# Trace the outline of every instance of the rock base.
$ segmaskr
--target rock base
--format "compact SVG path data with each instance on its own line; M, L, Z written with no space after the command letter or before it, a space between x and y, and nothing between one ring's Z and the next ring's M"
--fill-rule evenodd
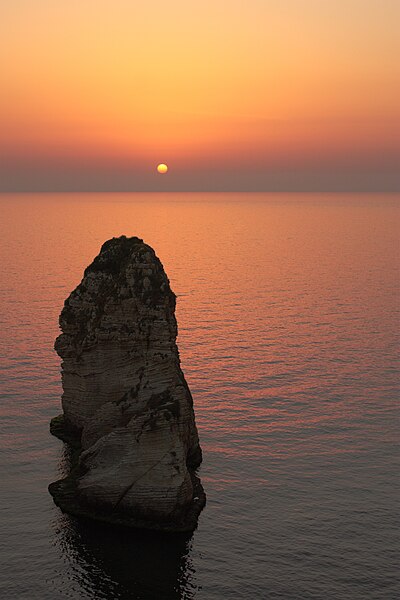
M199 478L191 471L193 489L193 499L185 514L176 519L161 521L155 521L141 517L136 518L133 514L124 514L123 512L87 503L80 498L77 486L77 481L82 474L79 464L79 458L81 450L80 433L68 424L62 414L52 419L50 426L50 431L53 435L69 445L73 449L71 469L68 476L49 485L48 489L56 505L64 512L77 517L85 518L110 524L132 528L168 532L193 532L196 528L199 515L206 503L206 496Z

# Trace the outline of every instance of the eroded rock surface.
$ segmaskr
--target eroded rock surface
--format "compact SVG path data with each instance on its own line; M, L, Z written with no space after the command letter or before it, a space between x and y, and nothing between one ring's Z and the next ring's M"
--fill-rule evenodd
M52 421L51 432L78 447L79 457L69 477L48 486L55 501L66 512L133 526L180 531L193 530L196 525L198 515L205 503L204 491L194 472L201 462L201 454L190 392L181 369L176 340L175 298L162 265L152 248L137 238L123 237L110 239L102 247L100 253L86 270L82 281L65 302L60 318L61 335L56 339L55 348L62 360L63 414Z

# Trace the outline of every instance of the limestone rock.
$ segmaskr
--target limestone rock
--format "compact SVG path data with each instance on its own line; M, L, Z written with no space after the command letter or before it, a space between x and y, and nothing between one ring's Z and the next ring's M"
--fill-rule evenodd
M139 239L122 237L107 241L91 265L85 270L83 280L67 299L60 316L61 335L56 339L55 348L62 360L63 416L52 420L51 432L78 447L79 458L69 477L48 486L55 501L66 512L133 526L186 532L195 528L198 515L205 503L204 491L195 472L201 461L201 453L195 421L191 394L181 369L176 339L175 298L162 265L152 248Z

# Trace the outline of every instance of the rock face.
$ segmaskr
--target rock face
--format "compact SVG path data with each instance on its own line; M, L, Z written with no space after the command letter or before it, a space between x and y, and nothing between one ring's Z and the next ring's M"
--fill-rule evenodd
M175 531L189 531L196 527L198 515L205 503L204 490L194 472L201 462L201 453L195 421L191 394L181 369L176 339L175 298L162 265L152 248L139 239L122 236L105 242L99 254L85 271L83 280L67 299L60 316L61 335L55 341L55 349L62 359L63 415L52 420L51 432L76 446L78 458L69 476L48 486L55 501L64 511L101 520L138 527Z

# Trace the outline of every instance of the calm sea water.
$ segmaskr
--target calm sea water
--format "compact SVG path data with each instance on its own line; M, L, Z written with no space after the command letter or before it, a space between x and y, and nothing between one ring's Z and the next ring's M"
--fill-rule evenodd
M7 600L107 599L214 600L266 599L391 600L399 597L397 502L399 491L397 433L399 318L399 196L192 194L74 195L0 195L1 283L1 396L0 593ZM48 434L49 419L60 412L60 364L53 350L61 305L105 240L122 234L137 235L155 248L178 296L179 345L183 367L193 394L204 460L200 473L209 499L194 535L186 539L122 530L80 522L59 512L47 491L47 484L59 477L69 457L62 443Z

